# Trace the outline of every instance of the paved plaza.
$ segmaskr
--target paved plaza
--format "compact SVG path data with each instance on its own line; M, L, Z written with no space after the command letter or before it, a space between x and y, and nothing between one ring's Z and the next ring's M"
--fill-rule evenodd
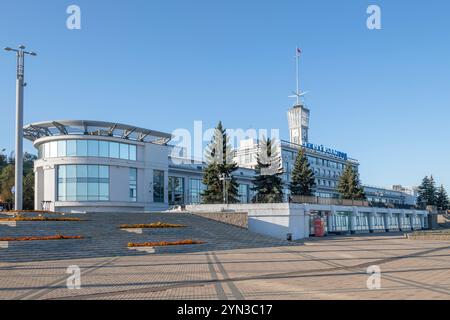
M292 245L256 246L182 253L168 253L132 255L31 262L0 262L0 299L227 299L231 300L238 299L450 299L450 243L446 241L419 241L406 239L400 234L380 234L310 240ZM70 264L81 267L81 290L70 290L66 288L67 268ZM377 290L367 290L367 267L377 265L381 270L381 288ZM249 231L239 230L243 235ZM239 231L232 234L239 237Z

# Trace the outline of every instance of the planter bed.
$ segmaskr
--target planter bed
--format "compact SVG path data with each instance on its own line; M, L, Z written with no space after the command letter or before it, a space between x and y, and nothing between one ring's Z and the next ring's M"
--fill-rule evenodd
M66 213L60 212L45 211L33 210L13 210L11 211L3 211L2 213L9 215L14 214L54 214L63 215Z
M13 242L18 241L16 242L29 241L43 241L64 240L77 240L84 239L84 237L80 236L72 236L56 235L56 236L36 237L31 237L33 236L27 237L10 237L0 238L0 242Z
M156 228L154 229L163 228L182 228L187 227L183 225L171 224L159 222L155 222L157 223L145 224L141 224L127 225L125 224L120 226L119 228L122 229L149 229Z
M58 218L38 217L16 217L12 218L0 218L0 222L9 222L13 221L16 222L20 221L25 222L74 222L82 221L81 219L77 218Z
M182 241L169 242L163 241L159 242L155 242L135 243L128 243L128 247L130 248L139 247L156 247L169 246L186 245L205 244L206 242L191 240L180 240Z

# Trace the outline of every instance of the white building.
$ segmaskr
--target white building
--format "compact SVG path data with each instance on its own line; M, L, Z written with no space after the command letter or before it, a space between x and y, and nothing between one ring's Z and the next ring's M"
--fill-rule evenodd
M283 172L282 178L284 185L284 192L287 198L289 194L289 186L293 169L297 154L300 148L304 149L310 165L316 177L316 196L326 198L338 198L339 194L336 190L340 176L344 170L346 165L352 165L357 172L360 164L357 160L349 158L345 152L338 151L321 145L313 144L309 142L309 123L310 111L302 105L297 105L288 110L288 120L290 136L290 141L281 140L281 153ZM250 139L248 140L243 140L235 152L235 162L241 167L255 169L259 150L259 144L257 140Z
M170 151L173 147L168 144L172 138L170 134L117 123L81 120L72 120L68 121L53 121L30 124L24 128L25 137L33 142L38 151L38 158L35 162L35 208L59 211L152 211L165 210L174 205L197 203L201 202L200 193L204 188L202 181L204 165L192 160L186 161L173 161ZM241 168L234 173L238 182L241 202L249 202L251 198L251 186L255 171Z

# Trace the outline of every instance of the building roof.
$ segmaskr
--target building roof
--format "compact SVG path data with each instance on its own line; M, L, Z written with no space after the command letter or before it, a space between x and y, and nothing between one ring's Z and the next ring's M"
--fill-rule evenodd
M33 123L24 127L24 137L29 140L32 141L45 137L67 135L81 135L104 136L114 137L142 142L148 142L160 144L167 144L172 138L171 134L161 132L113 122L109 122L86 120L63 120L61 121L50 121Z

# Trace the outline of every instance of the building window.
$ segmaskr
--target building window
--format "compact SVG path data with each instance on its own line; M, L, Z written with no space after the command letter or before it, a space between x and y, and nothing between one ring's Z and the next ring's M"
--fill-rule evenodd
M57 194L58 201L109 201L109 166L89 165L59 165L57 171L58 179Z
M128 160L129 158L129 145L127 144L120 144L120 159Z
M66 143L66 156L69 157L75 157L77 155L76 142L75 140L68 140ZM47 145L46 143L45 145Z
M240 203L249 203L249 195L250 197L249 190L249 185L245 184L240 184L239 187L239 199Z
M172 205L178 205L183 204L185 203L184 194L184 178L178 177L169 177L169 191L168 189L169 197L169 204Z
M137 202L137 169L135 168L130 168L129 171L129 201L133 202Z
M99 157L120 159L136 161L137 159L137 149L136 145L113 142L93 140L61 140L45 143L39 146L39 158L73 157Z
M129 160L136 161L137 159L137 149L136 145L129 145Z
M67 153L66 148L66 141L58 141L57 150L57 156L60 157L64 157L66 154Z
M88 149L87 155L88 153L88 157L98 157L99 155L99 141L93 140L89 140L86 142L88 142L87 151Z
M202 202L202 195L201 197L202 192L206 189L206 187L202 182L202 180L198 179L190 179L189 189L189 202L192 204L198 204Z
M158 170L154 170L153 173L153 202L158 203L164 203L164 171Z

